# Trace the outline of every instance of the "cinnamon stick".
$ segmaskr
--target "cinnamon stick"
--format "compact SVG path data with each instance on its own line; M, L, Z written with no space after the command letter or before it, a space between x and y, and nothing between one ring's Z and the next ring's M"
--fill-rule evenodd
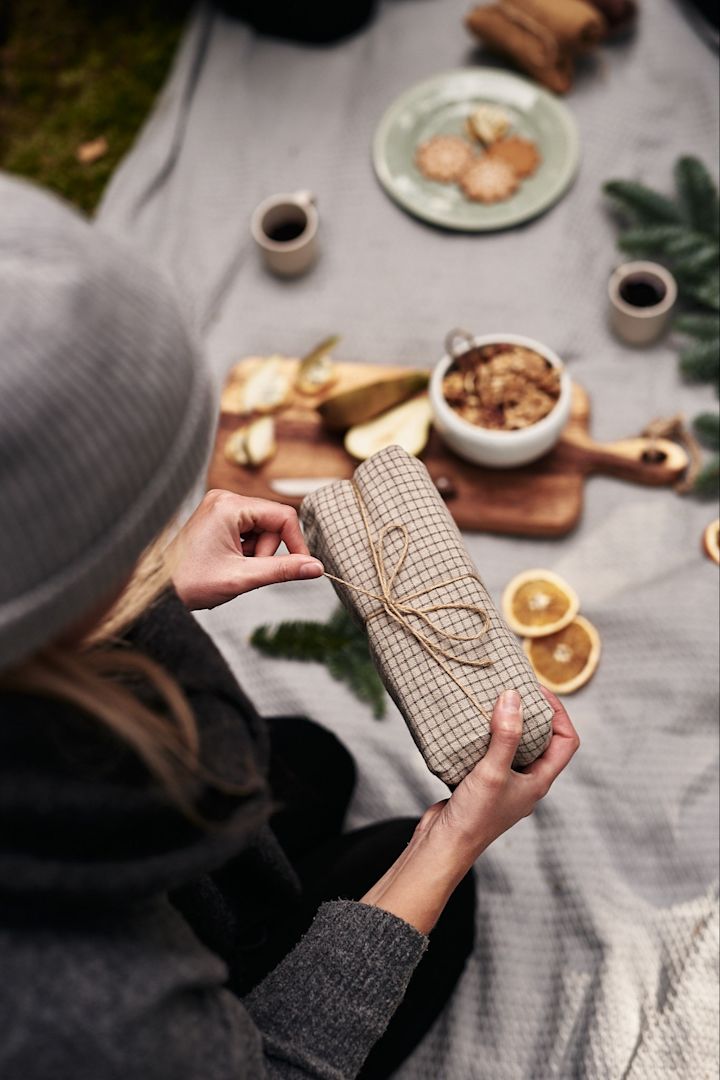
M468 30L480 39L487 48L514 61L516 65L538 82L557 93L566 93L572 85L573 73L573 63L570 54L561 48L555 36L540 22L522 10L499 4L487 6L477 6L466 15L465 24Z
M584 52L596 46L606 34L606 21L598 8L585 0L510 0L502 6L519 8L545 26L555 37L561 49L573 53Z
M619 34L631 28L636 19L638 11L636 0L587 0L601 12L607 23L609 35Z

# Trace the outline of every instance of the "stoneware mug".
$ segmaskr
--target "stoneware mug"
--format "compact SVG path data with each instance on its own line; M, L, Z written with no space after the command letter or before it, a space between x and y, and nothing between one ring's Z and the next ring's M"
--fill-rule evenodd
M306 190L290 194L280 194L269 197L259 204L251 218L251 233L269 269L276 274L289 277L303 274L315 260L317 253L316 238L319 220L314 195Z
M674 278L666 268L656 263L644 261L633 261L619 266L610 277L608 288L610 306L609 313L611 327L619 338L629 344L636 346L648 345L658 339L665 329L677 298L677 286Z

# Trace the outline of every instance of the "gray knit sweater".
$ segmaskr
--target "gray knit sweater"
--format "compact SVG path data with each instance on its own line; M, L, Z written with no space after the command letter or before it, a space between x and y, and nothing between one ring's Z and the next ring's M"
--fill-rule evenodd
M392 1016L428 941L402 920L378 909L342 899L323 905L303 940L244 998L230 990L243 982L243 931L263 911L292 893L298 883L263 820L269 803L262 783L242 799L201 792L202 813L217 820L213 830L202 830L181 818L133 758L88 720L59 703L0 693L0 1077L5 1080L227 1080L312 1077L353 1078ZM266 755L261 727L214 648L175 598L169 596L136 632L135 643L176 671L192 701L201 726L204 762L240 780L248 780ZM184 890L195 894L189 907L171 902L171 895Z

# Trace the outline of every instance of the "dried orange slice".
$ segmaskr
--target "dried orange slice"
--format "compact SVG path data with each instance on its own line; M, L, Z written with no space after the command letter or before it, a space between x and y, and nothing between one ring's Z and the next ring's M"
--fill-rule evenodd
M703 548L707 555L716 563L720 564L720 519L717 519L709 524L703 533Z
M556 633L540 638L526 638L523 643L524 650L538 678L542 684L555 693L569 694L583 686L593 675L598 665L601 649L600 637L594 626L582 616L577 616L571 623Z
M574 590L560 577L551 571L543 569L534 569L522 573L513 578L504 591L502 599L503 614L508 624L518 635L533 638L540 637L556 632L571 623L579 609L579 600Z

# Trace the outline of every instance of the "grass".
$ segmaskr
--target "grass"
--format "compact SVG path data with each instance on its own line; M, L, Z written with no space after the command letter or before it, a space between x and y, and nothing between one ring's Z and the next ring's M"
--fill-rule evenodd
M168 71L191 3L187 0L12 0L0 33L0 168L37 180L90 212L96 207L107 180L134 140ZM81 164L76 157L78 145L103 135L109 144L105 155L91 164Z

